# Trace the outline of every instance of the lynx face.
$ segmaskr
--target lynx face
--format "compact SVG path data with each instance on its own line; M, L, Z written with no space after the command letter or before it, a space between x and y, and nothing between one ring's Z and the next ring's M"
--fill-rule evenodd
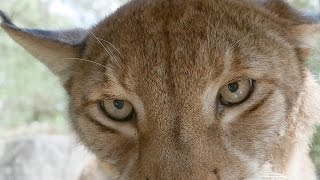
M70 96L70 108L71 122L80 139L90 150L96 154L101 163L114 166L118 179L266 179L270 178L315 179L313 166L308 156L308 147L320 110L319 89L304 65L310 46L310 39L319 29L315 20L302 15L280 0L252 2L243 0L236 1L222 0L171 0L133 0L89 30L78 29L58 32L23 29L17 28L4 14L2 26L17 42L47 65L60 78Z

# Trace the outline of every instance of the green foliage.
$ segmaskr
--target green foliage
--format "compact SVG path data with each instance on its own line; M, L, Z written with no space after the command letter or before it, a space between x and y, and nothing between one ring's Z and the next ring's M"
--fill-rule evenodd
M290 0L288 1L292 3L291 4L298 8L309 11L316 11L320 8L317 6L318 2L317 0Z
M318 79L320 83L320 42L317 47L314 49L313 54L313 55L307 63L307 64L310 68L311 70Z
M318 174L320 173L320 127L318 127L317 130L317 132L314 136L313 142L310 154L316 166Z
M66 98L65 94L58 81L47 69L44 65L37 61L23 49L19 46L2 31L0 31L0 104L0 125L4 129L6 129L29 124L36 121L42 122L46 121L56 125L65 126L66 122L65 120ZM43 27L53 27L54 22L60 22L54 26L70 25L71 23L64 20L60 17L49 14L46 5L39 0L9 0L1 2L1 8L13 19L16 24L22 24L26 27L32 27L43 28L38 26L43 24ZM62 21L57 21L57 19L62 19Z

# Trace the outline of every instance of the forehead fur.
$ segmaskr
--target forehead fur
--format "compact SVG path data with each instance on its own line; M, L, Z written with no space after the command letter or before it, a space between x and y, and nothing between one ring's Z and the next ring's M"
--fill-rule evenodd
M197 94L196 90L203 89L207 86L208 81L220 81L216 78L220 76L225 72L229 72L225 76L232 78L247 75L248 71L255 72L258 79L262 78L271 80L284 78L282 72L291 72L285 77L297 80L301 79L300 64L297 59L295 47L287 34L291 22L280 18L269 10L245 1L204 1L168 1L162 0L156 1L136 0L122 7L114 14L94 27L87 43L87 48L84 54L85 58L107 65L108 69L95 67L91 74L98 76L102 74L107 77L90 79L99 79L104 82L113 80L132 91L139 92L139 87L145 93L145 89L154 86L158 88L169 89L175 94L175 89L183 91L180 95ZM149 89L149 93L154 94L153 90ZM296 89L292 86L287 88ZM137 77L147 77L142 79ZM187 90L192 91L187 94Z

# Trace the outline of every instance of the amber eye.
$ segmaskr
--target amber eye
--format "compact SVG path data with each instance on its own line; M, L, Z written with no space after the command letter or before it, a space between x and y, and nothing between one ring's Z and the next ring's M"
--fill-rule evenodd
M130 102L123 100L113 100L107 99L105 100L101 100L99 104L100 105L100 109L103 111L106 116L113 120L118 121L127 121L131 120L133 115L134 111L132 104Z
M222 88L220 91L220 103L224 105L233 105L241 103L248 99L253 89L253 80L243 79L241 80L235 81L222 87Z

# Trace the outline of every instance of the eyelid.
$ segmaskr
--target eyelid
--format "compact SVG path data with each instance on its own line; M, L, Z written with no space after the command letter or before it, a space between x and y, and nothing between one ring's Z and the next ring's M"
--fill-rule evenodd
M86 107L92 104L96 104L100 102L98 101L104 100L108 100L106 99L113 100L122 100L130 102L132 102L126 98L124 98L124 96L117 95L111 94L103 94L98 96L97 95L94 99L89 98L89 96L84 96L83 99L83 103L81 105L85 107Z
M244 77L236 77L238 78L234 78L232 79L227 81L221 88L225 86L226 85L236 82L244 80L254 80L252 78Z
M106 120L104 114L98 110L100 109L98 107L95 103L94 107L93 105L90 106L86 112L86 116L91 118L93 120L98 122L109 129L113 130L113 131L121 133L124 135L125 135L130 138L136 138L137 133L136 130L136 122L134 121L129 121L126 123L119 122L110 120Z
M123 96L122 95L108 94L103 94L101 95L100 95L99 99L95 100L96 101L103 100L101 99L110 100L121 100L130 102L130 100L129 100Z
M85 98L89 101L94 101L98 99L107 98L121 98L124 96L128 95L129 91L125 90L123 87L111 82L107 82L105 83L101 83L97 85L93 85L92 90L85 95Z

